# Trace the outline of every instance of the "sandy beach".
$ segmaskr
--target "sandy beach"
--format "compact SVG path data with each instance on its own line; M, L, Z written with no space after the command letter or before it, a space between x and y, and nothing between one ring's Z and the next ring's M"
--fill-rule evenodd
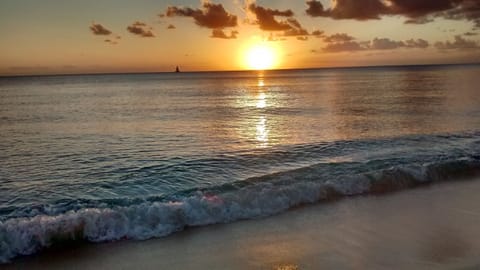
M343 199L335 202L306 206L272 217L189 229L165 238L143 241L125 241L95 245L87 245L59 250L48 250L31 257L18 258L11 264L2 266L3 269L478 269L480 252L480 231L478 225L480 221L479 202L480 184L478 180L447 183L379 196L366 196Z

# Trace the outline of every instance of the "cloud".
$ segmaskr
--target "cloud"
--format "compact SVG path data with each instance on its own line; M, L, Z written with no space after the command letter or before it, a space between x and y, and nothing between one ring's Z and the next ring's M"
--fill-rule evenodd
M413 40L415 39L405 40L405 47L408 48L423 48L421 49L427 48L430 46L429 42L423 39L421 39Z
M238 34L238 31L231 31L229 36L221 29L213 29L210 37L212 38L229 39L236 39Z
M397 41L386 38L374 38L370 43L368 49L375 50L388 50L400 48L425 48L429 47L429 42L425 40L421 39L411 39L404 41Z
M355 41L354 42L355 38L345 33L338 33L330 35L325 35L324 36L322 32L323 40L327 45L321 49L326 52L331 52L358 51L367 49L365 44Z
M169 6L166 11L163 15L169 17L179 16L184 17L191 17L198 26L213 29L222 29L228 27L235 27L238 25L237 20L237 16L229 13L225 10L222 4L216 4L209 2L203 2L202 9L194 9L187 7Z
M290 29L286 30L283 32L283 36L308 36L309 34L307 30L303 28L299 22L296 19L290 18L286 20L290 26Z
M330 43L337 42L347 42L355 40L355 38L345 33L338 33L328 36L324 36L324 42Z
M320 38L324 37L324 33L325 35L324 31L319 30L315 30L313 31L312 31L311 35L314 36L318 38Z
M480 1L476 0L462 0L464 1L457 1L460 2L455 8L444 12L437 15L444 17L448 19L459 20L468 20L473 22L476 28L480 29Z
M460 35L456 35L454 38L454 41L436 42L434 45L437 49L442 50L465 50L480 49L480 45L476 41L472 40L468 40L464 38Z
M387 50L396 49L401 47L405 47L405 43L402 41L396 41L386 38L375 38L371 41L370 48L370 49L377 50Z
M277 21L274 16L287 17L293 17L294 13L290 9L282 11L275 9L266 8L255 4L250 4L247 9L252 12L255 16L257 21L256 22L262 30L269 31L286 31L292 29L292 25L287 21Z
M334 19L352 19L361 20L380 19L381 16L388 15L399 15L409 18L405 23L414 24L423 24L433 21L433 17L441 17L454 20L466 20L474 22L476 27L480 28L480 0L383 0L331 0L332 4L331 8L326 9L319 0L306 0L307 8L305 12L310 16L315 17L328 17Z
M150 30L152 30L152 27L150 27L146 24L142 22L137 21L127 27L127 29L130 33L143 37L155 37L154 33Z
M335 19L355 19L360 20L377 19L381 18L379 16L387 12L388 8L381 0L336 0L332 6L333 8L325 9L320 1L316 0L311 0L306 2L308 7L306 11L307 14L313 17L329 17Z
M282 36L289 36L296 37L300 40L307 40L309 33L301 24L297 19L293 18L294 14L292 10L289 9L285 10L272 9L257 5L255 3L251 3L248 7L248 10L253 14L256 19L255 24L257 24L261 30L268 31L283 31ZM285 17L285 20L279 20L274 17Z
M305 13L313 17L318 17L322 16L323 17L327 17L328 15L324 8L322 3L320 1L314 0L310 0L312 1L307 1L306 3L308 7Z
M176 29L176 28L173 24L169 24L167 27L167 29Z
M465 32L464 35L467 36L475 36L479 34L475 32L474 32Z
M267 39L267 41L273 41L271 42L278 41L284 41L287 39L281 36L283 35L278 35L274 36L273 33L270 33Z
M407 24L426 24L434 21L434 19L429 17L420 17L418 18L411 18L405 21L404 23Z
M389 8L389 13L397 15L403 15L411 18L415 18L422 17L426 15L434 13L451 9L457 6L462 0L407 0L390 0L391 4Z
M341 52L350 51L348 52L364 50L367 49L359 43L354 41L347 41L349 42L345 42L327 43L327 45L321 49L326 52Z
M358 41L353 37L347 34L343 33L339 33L328 36L324 36L323 41L327 44L323 47L323 51L328 52L351 52L355 51L376 50L391 50L403 48L408 49L421 48L423 49L429 47L428 41L421 39L411 39L403 41L398 41L387 38L375 38L370 41Z
M106 43L110 43L108 44L114 45L118 44L118 42L114 40L110 39L105 39L104 42Z
M90 27L89 28L95 36L96 35L110 35L112 32L106 28L102 25L97 23L92 23Z

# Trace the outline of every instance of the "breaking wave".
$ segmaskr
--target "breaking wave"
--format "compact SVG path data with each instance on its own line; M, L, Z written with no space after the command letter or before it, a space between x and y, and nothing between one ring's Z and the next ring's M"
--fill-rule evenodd
M358 195L385 193L437 182L470 178L480 175L480 157L473 155L467 157L443 158L425 163L415 161L391 166L392 162L387 160L371 160L367 162L351 162L321 163L306 167L261 176L209 188L189 191L182 196L146 200L128 205L114 205L106 207L77 207L61 213L56 212L11 218L0 222L0 262L4 263L17 256L32 254L44 248L72 241L81 241L98 242L131 239L140 240L165 236L191 226L199 226L218 223L225 223L237 220L269 216L299 205L325 201L335 198Z

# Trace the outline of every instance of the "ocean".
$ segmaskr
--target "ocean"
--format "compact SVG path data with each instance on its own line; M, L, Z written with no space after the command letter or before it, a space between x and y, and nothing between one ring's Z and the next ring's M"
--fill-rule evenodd
M102 242L131 239L141 240L165 236L191 227L264 217L280 213L297 206L357 195L378 194L444 181L456 181L480 175L480 65L437 65L262 71L36 76L16 77L0 77L0 262L5 263L20 255L30 255L48 247L74 241Z

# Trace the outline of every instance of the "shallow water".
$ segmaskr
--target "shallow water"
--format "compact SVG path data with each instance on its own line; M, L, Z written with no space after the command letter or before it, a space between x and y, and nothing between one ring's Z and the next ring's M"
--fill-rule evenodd
M59 234L99 241L128 238L141 239L165 235L191 225L200 225L274 214L300 203L313 202L332 195L350 195L403 188L426 182L449 180L478 174L480 147L480 96L478 92L480 65L452 66L394 67L252 72L63 76L0 78L0 260L22 254L29 254L48 244Z
M363 196L329 203L303 207L272 217L192 229L165 238L148 241L127 241L94 245L85 245L49 250L36 256L19 259L4 269L64 269L68 268L85 269L233 269L345 269L478 269L480 265L480 231L477 226L480 221L479 201L480 179L476 180L442 184L381 196Z

